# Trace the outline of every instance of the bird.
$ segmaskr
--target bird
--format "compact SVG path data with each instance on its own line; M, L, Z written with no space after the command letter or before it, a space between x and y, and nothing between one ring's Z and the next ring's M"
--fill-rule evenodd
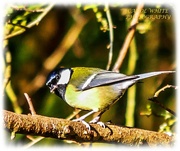
M94 113L98 112L99 114L93 119L88 123L96 123L105 128L105 124L102 122L100 120L101 115L106 111L122 97L127 89L139 81L150 77L159 75L164 74L174 73L176 71L157 71L134 75L127 75L120 73L103 69L90 67L78 67L66 68L62 67L54 70L50 72L47 78L46 84L49 88L51 93L53 93L60 97L63 100L72 107L78 109L89 111L88 113L78 118L73 120L74 121L82 122L90 131L90 125L84 120L89 116Z

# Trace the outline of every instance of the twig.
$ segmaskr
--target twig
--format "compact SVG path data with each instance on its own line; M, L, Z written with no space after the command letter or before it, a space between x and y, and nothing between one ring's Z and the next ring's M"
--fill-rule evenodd
M167 85L157 91L155 92L154 97L158 97L161 92L164 91L166 90L164 89L171 88L177 89L177 86L169 85Z
M12 103L14 111L17 113L20 113L18 114L22 113L22 110L18 103L18 100L16 95L12 87L11 82L11 81L7 84L6 91L6 92L8 96Z
M45 138L46 137L39 136L39 137L34 139L29 143L24 146L24 149L26 149L32 146L38 142Z
M174 137L163 133L146 130L139 129L135 128L122 127L114 125L108 125L104 128L97 124L91 124L91 131L89 132L83 123L79 122L75 122L63 119L53 118L37 115L34 116L19 114L4 110L4 125L7 129L11 130L15 133L28 134L41 136L54 138L64 140L71 140L77 142L99 142L120 143L132 146L133 145L144 145L155 146L159 145L164 146L171 145L174 141Z
M109 28L109 33L110 43L109 47L110 51L109 49L109 54L108 63L106 69L109 70L112 62L113 52L113 43L114 39L113 34L114 36L113 29L113 25L110 12L108 4L107 3L105 7L106 11L106 15L108 20Z
M77 115L78 115L78 112L79 114L81 110L79 109L75 109L72 114L71 114L65 119L70 120Z
M24 93L25 96L29 106L30 111L32 115L36 115L36 113L32 103L31 99L28 95L27 93Z
M30 28L34 26L34 25L38 25L39 23L47 13L51 10L54 5L55 4L51 4L47 6L44 10L38 17L38 18L33 21L26 26L26 28ZM6 38L3 39L8 39L20 34L24 32L25 30L23 26L23 29L17 31L17 32L10 34L4 37Z
M11 54L9 50L5 51L5 63L6 65L3 77L4 78L3 81L3 90L6 90L7 95L9 98L13 106L14 111L17 113L22 113L22 110L18 103L16 94L15 93L12 87L10 79L11 79L11 68L12 68L11 66L12 58ZM3 91L2 92L3 94Z
M11 8L17 11L23 11L35 13L40 13L45 11L46 10L42 9L31 10L25 7L21 8L20 8L16 6L11 6Z
M168 88L172 88L177 89L177 87L172 85L167 85L165 86L159 90L157 91L156 92L153 97L148 99L149 100L157 104L164 109L173 115L176 116L176 113L170 109L166 107L160 102L159 102L157 98L158 98L159 94L163 91Z
M17 26L21 28L24 28L24 30L30 29L26 26L22 25L16 23L16 24L9 21L8 24L15 26Z
M176 116L176 113L170 109L166 107L161 103L158 101L157 97L154 97L147 99L157 104L164 109L173 115Z
M113 68L113 72L114 71L118 72L121 66L126 55L130 44L132 39L133 39L135 33L137 22L138 24L138 19L142 10L144 6L144 4L139 4L136 9L136 11L131 22L131 24L129 30L129 31L126 37L123 45L119 53L119 55L117 59Z

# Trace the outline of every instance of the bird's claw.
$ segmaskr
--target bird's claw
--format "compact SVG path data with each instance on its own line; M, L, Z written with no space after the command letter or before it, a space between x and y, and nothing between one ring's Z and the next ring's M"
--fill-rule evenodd
M98 122L97 123L97 124L104 128L107 126L102 122L100 121Z
M80 122L85 125L89 132L91 129L91 128L89 124L85 121L79 118L78 119L74 119L73 121L78 122Z
M93 124L97 124L104 128L107 126L102 122L100 120L100 116L96 116L96 117L88 123ZM77 119L75 119L72 121L80 122L85 125L89 132L90 130L91 132L91 126L85 121L84 120L84 119L86 116L87 115L83 116ZM90 113L91 113L91 112L90 111Z
M97 124L101 126L101 127L105 128L106 126L103 122L99 121L100 117L98 116L96 117L88 123Z

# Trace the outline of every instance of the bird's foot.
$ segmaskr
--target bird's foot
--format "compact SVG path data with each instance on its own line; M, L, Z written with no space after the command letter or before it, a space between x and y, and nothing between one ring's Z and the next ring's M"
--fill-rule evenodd
M91 128L89 124L87 122L80 118L77 119L75 119L71 121L80 122L85 125L89 132L91 129Z
M107 126L102 122L98 120L100 120L100 116L98 116L96 117L88 123L95 124L97 124L104 128Z
M92 114L96 112L96 111L93 110L91 111L77 119L75 119L72 121L80 122L84 124L89 131L91 130L91 128L89 124L85 121L84 120L85 118ZM107 126L102 122L101 123L100 118L102 113L99 114L99 115L94 118L94 119L89 122L91 124L97 124L104 128Z

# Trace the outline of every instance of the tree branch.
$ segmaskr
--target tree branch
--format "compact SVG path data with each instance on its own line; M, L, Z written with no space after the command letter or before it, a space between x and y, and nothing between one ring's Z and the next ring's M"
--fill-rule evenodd
M11 34L6 35L4 39L8 39L18 35L22 33L28 29L34 26L39 24L40 22L52 8L54 5L55 4L50 4L42 11L42 9L39 11L41 12L43 12L39 15L37 19L36 19L27 25L25 26L17 25L20 26L21 26L22 29L15 32ZM31 12L37 12L35 10ZM27 11L26 9L25 11ZM13 24L12 22L11 24Z
M8 111L4 110L4 126L8 129L12 131L13 133L17 133L35 135L54 138L64 140L72 140L78 142L103 142L120 143L130 145L143 145L147 144L150 146L155 146L160 145L167 146L172 145L173 141L174 141L174 137L168 136L167 134L145 130L134 128L122 127L114 125L107 125L106 129L96 124L91 124L91 131L89 132L84 125L80 122L75 122L68 120L56 118L47 117L39 115L30 115L18 114Z
M119 72L119 70L127 53L129 46L134 36L136 28L137 23L138 25L138 20L141 12L144 6L144 4L138 4L137 9L136 7L136 11L132 20L131 23L128 34L127 34L124 42L122 47L119 52L119 55L114 65L113 70L114 71Z

